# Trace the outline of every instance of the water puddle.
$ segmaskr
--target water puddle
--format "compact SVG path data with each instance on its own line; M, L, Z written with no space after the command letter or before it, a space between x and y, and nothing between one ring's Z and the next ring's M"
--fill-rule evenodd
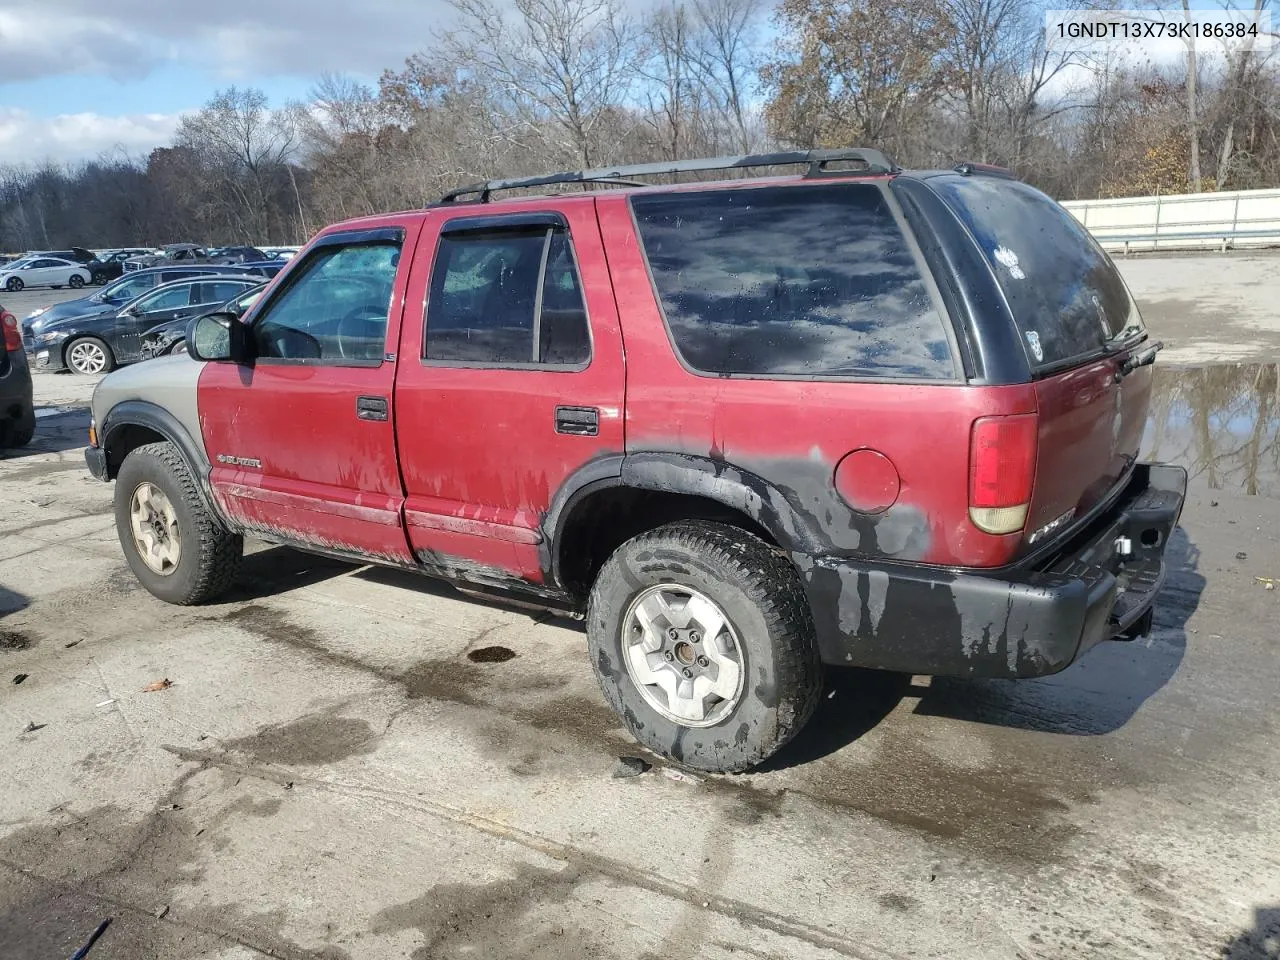
M1143 443L1142 458L1177 463L1186 467L1194 481L1212 489L1235 490L1251 495L1280 497L1280 409L1279 364L1222 364L1199 367L1155 366L1153 391Z

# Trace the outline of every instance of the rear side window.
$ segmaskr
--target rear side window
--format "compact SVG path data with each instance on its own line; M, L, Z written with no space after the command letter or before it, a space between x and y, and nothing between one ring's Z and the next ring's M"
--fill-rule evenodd
M872 184L842 184L735 189L634 196L633 210L670 333L683 360L697 371L714 374L829 376L948 379L955 375L949 339L922 272L880 189Z
M590 360L589 326L581 286L567 230L543 227L442 235L438 248L427 309L425 358L431 360L496 365L577 366Z
M1140 315L1116 267L1077 220L1046 195L1025 184L1000 178L947 176L930 179L929 183L969 228L995 273L1004 292L1033 367L1056 365L1099 351L1108 340L1125 338L1142 330Z

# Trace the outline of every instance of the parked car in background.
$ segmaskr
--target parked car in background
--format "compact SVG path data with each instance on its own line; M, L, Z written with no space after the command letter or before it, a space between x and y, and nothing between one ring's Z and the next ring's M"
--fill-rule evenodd
M27 342L26 348L34 367L54 371L65 369L82 374L97 374L142 359L142 333L165 322L176 319L188 319L211 309L261 282L258 277L242 274L236 275L208 274L168 283L146 292L111 312L70 318L48 324Z
M84 265L64 259L44 256L33 256L19 260L0 268L0 288L16 293L27 287L45 286L59 288L66 286L78 289L91 281L91 273Z
M264 254L271 259L278 259L287 261L296 255L301 248L296 246L272 246L261 248Z
M228 246L224 247L213 248L208 251L208 256L211 262L221 264L240 264L248 262L258 262L270 259L266 253L256 247L248 246Z
M176 243L163 246L159 254L152 254L129 258L123 264L125 272L171 263L188 264L205 264L209 262L208 249L192 243Z
M0 345L0 448L24 446L32 440L36 425L34 410L33 386L16 317L0 304L0 331L2 338Z
M97 257L86 264L91 273L93 283L100 285L104 284L121 276L126 261L133 258L151 255L151 251L139 248L126 248L128 249L108 250L100 252Z
M182 279L208 275L248 273L237 267L220 267L203 265L149 268L129 273L111 282L100 290L88 296L39 307L22 320L23 336L29 342L49 325L70 318L108 315L113 316L120 307L157 286ZM260 278L254 275L250 278L256 283Z
M186 333L190 323L190 318L178 318L161 324L145 332L142 337L141 355L144 359L171 354L186 353ZM240 318L260 298L267 287L267 283L260 283L256 286L248 288L236 297L205 312L227 313Z
M94 251L79 247L57 250L36 250L28 251L27 256L32 257L38 256L62 259L77 263L86 264L96 259L97 255Z

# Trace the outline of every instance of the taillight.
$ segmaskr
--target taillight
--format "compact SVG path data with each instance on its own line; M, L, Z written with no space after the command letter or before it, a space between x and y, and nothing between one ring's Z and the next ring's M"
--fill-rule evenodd
M0 324L3 328L5 350L10 351L19 351L23 349L23 343L17 320L15 316L7 312L0 311Z
M972 522L985 533L1008 534L1020 530L1025 524L1034 481L1038 427L1036 414L981 417L974 422L971 443L969 512Z

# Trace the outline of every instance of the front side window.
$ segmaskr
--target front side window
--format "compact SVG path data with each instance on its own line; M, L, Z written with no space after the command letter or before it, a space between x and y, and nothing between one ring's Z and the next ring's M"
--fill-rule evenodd
M191 301L192 285L188 284L159 291L140 300L137 305L138 312L155 312L164 310L179 309L189 305Z
M531 227L496 231L444 234L438 246L427 309L425 359L492 365L521 365L578 366L590 360L589 327L581 285L568 234L564 228Z
M156 285L154 275L148 274L146 275L127 278L104 289L102 298L117 301L129 300L142 294Z
M880 188L871 184L833 184L711 190L633 196L631 203L671 338L686 364L701 373L728 375L949 379L956 376L949 339L920 267Z
M343 246L329 245L319 247L294 275L291 283L269 303L253 327L258 358L335 363L361 363L380 362L384 356L388 316L400 253L399 242L383 242Z

